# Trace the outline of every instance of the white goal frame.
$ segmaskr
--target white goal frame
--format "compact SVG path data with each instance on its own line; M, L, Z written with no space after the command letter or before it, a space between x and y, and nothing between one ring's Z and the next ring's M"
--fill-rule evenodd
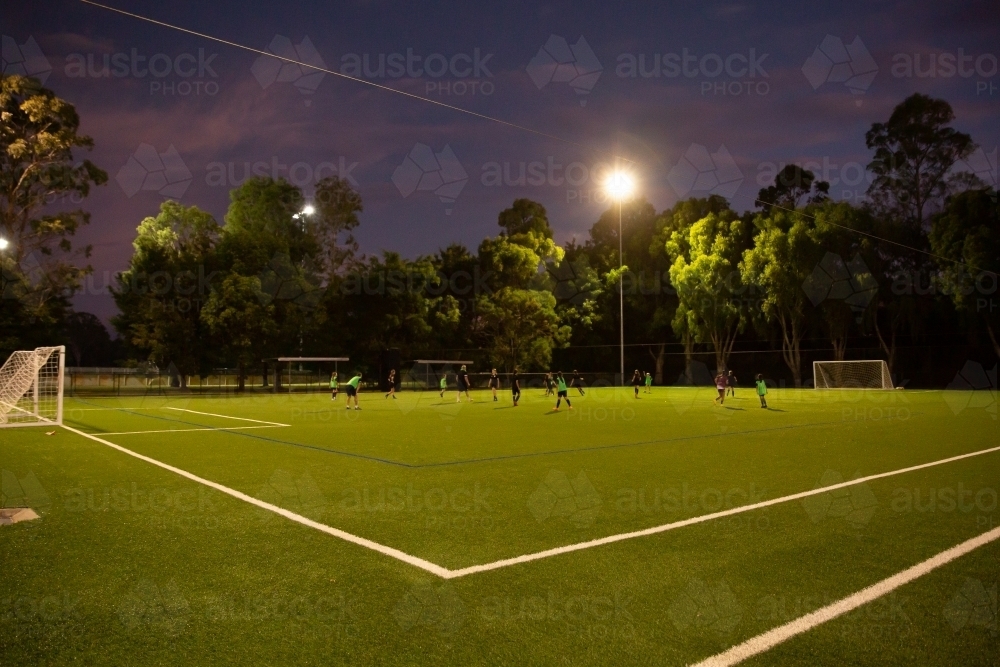
M0 369L0 428L46 425L62 425L65 375L65 346L57 346L15 351Z
M814 389L843 389L852 390L863 389L886 390L894 388L890 372L885 360L824 361L813 361L813 375ZM871 380L866 383L837 382L838 378L843 380L843 376L851 371L860 371L859 365L872 365ZM838 373L833 370L837 367L841 368ZM877 370L873 366L878 366Z

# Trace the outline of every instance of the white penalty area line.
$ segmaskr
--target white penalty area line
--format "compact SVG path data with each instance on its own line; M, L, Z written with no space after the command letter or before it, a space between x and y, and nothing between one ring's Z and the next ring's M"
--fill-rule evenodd
M91 434L63 425L64 429L107 446L138 459L169 471L265 510L270 511L293 521L354 544L359 545L391 557L441 577L447 577L449 570L435 564L395 549L323 524L275 505L263 501L238 491L162 462L135 452Z
M697 663L692 667L728 667L765 652L785 641L881 597L906 584L976 549L1000 538L1000 526L951 548L903 571L838 601L750 639L723 652Z
M226 415L211 413L196 411L188 409L173 407L164 407L165 410L172 410L207 416L217 417L218 418L239 420L274 426L282 426L286 427L291 425L281 423Z
M788 502L872 481L1000 451L1000 446L977 451L883 473L876 474L777 498L627 533L618 534L479 565L452 570L398 550L326 525L170 465L140 454L91 434L63 425L64 429L113 448L124 453L167 470L263 509L273 512L298 523L402 561L445 579L453 579L473 574L494 570L636 538L647 536Z
M283 427L289 425L277 424L272 425L245 426L223 427L206 427L200 428L178 429L146 430L142 431L122 432L115 432L99 433L104 436L155 434L170 433L184 433L204 431L228 431L275 428Z
M451 571L451 578L492 570L622 541L656 534L688 526L821 494L875 480L915 471L990 453L1000 451L1000 447L994 447L940 460L859 478L840 483L747 505L743 505L726 510L682 520L637 531L613 535L588 541L564 546L481 565L473 566Z

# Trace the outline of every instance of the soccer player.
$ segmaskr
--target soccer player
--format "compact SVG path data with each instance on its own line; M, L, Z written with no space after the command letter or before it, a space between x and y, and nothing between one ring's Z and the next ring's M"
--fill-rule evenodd
M726 379L727 388L728 394L735 398L735 388L737 384L737 379L732 370L729 370Z
M389 374L387 381L389 386L389 392L384 396L388 399L391 395L394 400L396 399L395 392L395 376L396 372L395 369L392 369Z
M724 372L719 372L715 378L715 384L719 395L712 401L714 403L724 404L724 400L726 391L726 377Z
M493 368L489 380L489 387L492 392L494 402L498 401L497 392L500 387L500 380L498 376L496 368Z
M554 389L554 384L552 372L548 372L544 377L544 381L546 389L544 396L549 396L555 394Z
M573 370L573 377L570 384L571 387L575 386L578 390L581 396L585 395L583 384L583 378L577 370Z
M346 389L347 397L347 404L346 409L351 410L350 401L353 396L354 400L355 410L360 410L358 403L358 397L359 385L363 375L358 371L357 374L348 381Z
M645 376L645 380L644 393L651 394L652 377L650 373L646 372Z
M518 368L515 367L511 377L511 388L513 404L514 408L518 406L518 402L520 398L521 392L519 384L519 373Z
M337 372L333 372L330 379L331 399L335 401L337 399L339 387L338 378Z
M561 404L561 401L565 399L569 409L573 409L568 398L568 390L562 371L556 373L555 380L558 392L557 395L557 403L554 410L558 411Z
M634 390L634 396L637 400L639 397L639 388L642 383L642 381L640 372L637 368L634 372L631 382L633 386Z
M440 391L439 395L442 399L447 389L447 375L445 372L441 377L439 383Z
M464 392L470 403L473 401L469 393L470 386L470 382L467 371L466 366L462 365L457 377L457 381L458 389L456 402L460 402L462 393Z
M757 374L756 379L756 389L762 408L767 409L766 397L767 389L766 384L761 374Z

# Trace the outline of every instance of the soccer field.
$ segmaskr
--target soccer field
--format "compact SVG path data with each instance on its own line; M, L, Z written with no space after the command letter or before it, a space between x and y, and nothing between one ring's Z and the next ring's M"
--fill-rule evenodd
M505 391L495 403L485 391L474 392L475 402L456 403L454 393L361 394L361 412L326 394L65 399L66 429L22 428L0 432L3 506L31 505L42 519L0 527L0 664L57 664L512 664L694 664L718 655L717 664L839 665L846 664L998 664L996 587L1000 576L1000 539L969 546L938 561L924 562L999 526L1000 436L994 395L988 392L771 390L765 411L750 389L714 406L712 388L657 388L635 400L631 390L593 389L556 413L541 390L527 390L516 409ZM850 596L908 570L910 576L884 583L869 600Z

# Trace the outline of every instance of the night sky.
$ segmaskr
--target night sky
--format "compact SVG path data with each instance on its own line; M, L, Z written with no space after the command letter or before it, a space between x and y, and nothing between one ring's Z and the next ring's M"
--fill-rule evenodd
M278 52L567 140L559 141L337 77L298 70L254 53L74 2L6 2L2 3L3 71L27 70L76 107L96 146L88 156L111 177L84 204L94 217L78 240L93 244L94 277L75 304L106 319L115 309L104 288L127 263L135 228L166 196L207 209L221 222L231 189L250 171L288 177L308 192L317 178L336 172L353 180L366 205L356 236L366 254L390 248L413 258L457 241L475 248L483 237L497 234L496 214L520 196L545 204L559 242L583 238L607 204L600 198L600 175L616 154L633 160L641 194L660 211L683 197L722 193L741 211L752 207L756 193L783 163L802 163L830 182L834 198L858 200L866 189L864 132L913 91L944 98L955 108L956 125L984 149L970 160L980 176L996 185L1000 100L998 18L996 2L683 3L471 3L257 3L226 0L211 3L117 2L113 6L255 48Z

